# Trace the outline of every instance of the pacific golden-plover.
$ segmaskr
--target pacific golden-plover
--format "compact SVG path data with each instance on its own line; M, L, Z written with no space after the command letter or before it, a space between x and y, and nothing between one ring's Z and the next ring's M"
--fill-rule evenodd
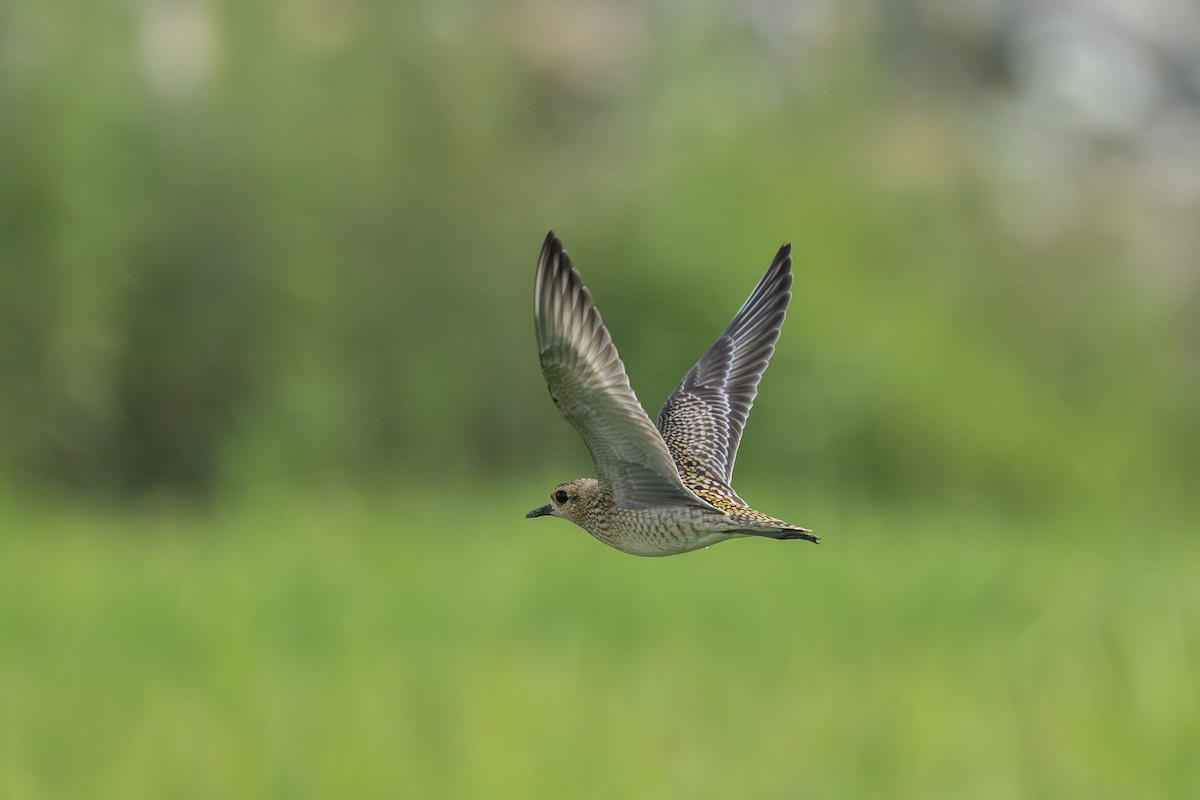
M759 283L723 332L664 403L655 428L633 391L620 357L590 295L558 238L550 231L539 256L535 293L535 322L542 369L554 403L587 445L595 465L597 478L579 478L559 484L550 495L551 502L529 512L526 517L555 516L569 520L612 547L637 556L662 556L692 551L735 537L752 536L820 542L810 530L764 514L748 506L730 487L736 453L759 382L773 352L791 295L790 244L783 245Z

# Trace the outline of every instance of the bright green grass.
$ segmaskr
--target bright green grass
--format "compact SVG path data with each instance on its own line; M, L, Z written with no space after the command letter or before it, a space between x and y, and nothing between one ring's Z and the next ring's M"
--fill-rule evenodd
M848 513L824 515L825 545L742 540L673 559L637 559L606 549L562 521L520 518L542 495L471 505L467 490L420 502L373 504L347 496L279 498L204 515L164 512L106 516L62 511L13 514L0 537L0 796L7 798L676 798L1101 798L1200 797L1200 544L1162 530L1119 537L1049 524L1009 531L997 524Z

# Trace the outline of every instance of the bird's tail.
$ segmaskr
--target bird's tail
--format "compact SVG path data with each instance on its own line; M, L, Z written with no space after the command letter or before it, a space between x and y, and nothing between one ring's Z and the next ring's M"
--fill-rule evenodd
M820 537L805 528L781 521L774 524L765 522L743 528L738 531L748 535L761 536L781 540L800 539L820 544Z

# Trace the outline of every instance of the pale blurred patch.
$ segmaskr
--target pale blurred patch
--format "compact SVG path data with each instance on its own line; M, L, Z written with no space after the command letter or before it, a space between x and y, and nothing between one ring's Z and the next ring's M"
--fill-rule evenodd
M139 36L139 47L144 78L154 92L168 99L188 99L209 90L216 79L220 61L220 39L216 16L211 4L202 0L150 0L142 8Z

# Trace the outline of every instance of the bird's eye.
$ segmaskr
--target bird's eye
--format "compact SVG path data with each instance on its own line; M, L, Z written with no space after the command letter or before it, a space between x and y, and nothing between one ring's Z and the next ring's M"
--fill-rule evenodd
M557 503L561 505L569 501L570 496L565 490L558 490L553 494L552 499Z

